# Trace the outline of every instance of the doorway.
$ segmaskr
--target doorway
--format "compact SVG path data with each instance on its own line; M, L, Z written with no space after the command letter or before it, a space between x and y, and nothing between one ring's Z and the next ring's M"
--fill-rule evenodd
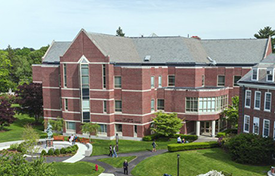
M205 135L210 136L211 134L211 130L212 130L211 126L210 121L201 121L201 135Z

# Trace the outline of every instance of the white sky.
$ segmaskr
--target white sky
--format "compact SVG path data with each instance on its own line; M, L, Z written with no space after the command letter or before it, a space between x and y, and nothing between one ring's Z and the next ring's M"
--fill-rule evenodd
M175 36L180 35L186 37L188 33L190 36L195 35L199 36L204 39L215 38L253 38L253 35L261 28L268 26L275 28L275 0L149 0L48 0L1 0L0 7L0 48L5 48L10 44L13 48L20 47L32 47L36 49L51 43L52 40L63 41L72 41L82 27L87 31L110 34L115 34L116 30L120 25L127 36L138 36L142 35L147 36L154 33L160 36Z

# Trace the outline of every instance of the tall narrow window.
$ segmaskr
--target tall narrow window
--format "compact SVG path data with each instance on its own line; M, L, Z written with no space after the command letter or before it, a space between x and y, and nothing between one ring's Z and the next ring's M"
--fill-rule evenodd
M253 120L253 133L258 135L259 133L259 118L258 117L254 117Z
M121 76L115 76L115 86L113 87L117 88L121 88Z
M253 68L252 71L252 75L251 79L253 80L257 80L258 76L258 69L257 68Z
M103 112L105 112L106 114L107 110L107 101L103 101Z
M234 76L234 86L238 86L237 82L241 79L241 76Z
M205 75L202 75L202 87L206 86L205 85Z
M225 86L225 76L219 75L218 78L218 86Z
M154 76L151 76L151 88L154 88L155 87L154 82Z
M157 102L157 110L164 110L164 99L158 99Z
M115 112L122 112L122 101L120 100L115 100Z
M250 121L250 116L246 115L244 115L244 127L243 131L247 133L249 133Z
M270 82L273 81L273 69L267 69L266 80L266 81Z
M245 106L246 108L250 108L251 102L251 90L246 90L245 95Z
M159 76L158 79L158 87L162 87L162 76Z
M175 86L175 76L173 75L169 75L168 78L168 86Z
M186 106L185 108L186 112L198 112L198 98L194 97L186 97L186 103L185 107ZM207 99L209 98L205 98L205 99L204 103L203 103L206 109L209 108L210 110L210 103L208 106L207 101L208 101ZM210 101L210 98L209 99Z
M63 77L64 75L64 87L67 87L67 67L65 63L63 66L64 71L63 69L63 75L64 73Z
M82 113L82 118L83 122L90 122L90 108L89 91L89 68L88 61L84 59L83 59L80 65L81 87L81 95Z
M154 99L151 99L151 112L155 110L155 103Z
M270 126L270 120L264 119L263 122L263 137L268 137L269 136Z
M255 98L254 105L254 109L260 110L261 100L261 92L259 91L255 91L255 96L254 100Z
M106 65L103 65L103 88L106 88Z
M68 108L68 99L65 99L65 109L67 112Z
M270 111L271 109L271 93L270 92L266 92L265 95L265 101L264 110L266 111Z

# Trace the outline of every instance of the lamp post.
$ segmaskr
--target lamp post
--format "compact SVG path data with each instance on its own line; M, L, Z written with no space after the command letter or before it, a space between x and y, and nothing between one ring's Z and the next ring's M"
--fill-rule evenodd
M177 176L179 176L179 160L180 156L181 155L177 154Z

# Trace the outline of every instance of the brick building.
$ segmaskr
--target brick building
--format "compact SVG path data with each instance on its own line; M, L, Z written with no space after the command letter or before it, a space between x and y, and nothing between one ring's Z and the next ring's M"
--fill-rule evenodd
M112 139L117 132L122 138L139 140L145 135L150 134L150 128L155 111L176 112L180 118L184 118L184 126L180 133L191 133L213 135L224 127L224 123L220 118L220 112L231 101L231 97L239 94L239 86L235 83L257 63L271 53L270 39L246 39L202 40L198 38L170 37L123 37L101 34L89 33L82 29L72 42L53 42L42 59L43 63L39 65L33 65L33 82L42 83L43 89L44 115L45 120L50 119L63 118L66 123L64 134L76 133L81 135L81 122L97 122L101 127L99 137Z
M271 54L258 64L252 68L252 70L245 75L238 83L241 87L240 90L239 125L238 132L251 133L257 134L266 137L271 137L275 139L275 116L274 112L275 110L274 106L275 102L275 86L274 77L275 59L275 55Z

